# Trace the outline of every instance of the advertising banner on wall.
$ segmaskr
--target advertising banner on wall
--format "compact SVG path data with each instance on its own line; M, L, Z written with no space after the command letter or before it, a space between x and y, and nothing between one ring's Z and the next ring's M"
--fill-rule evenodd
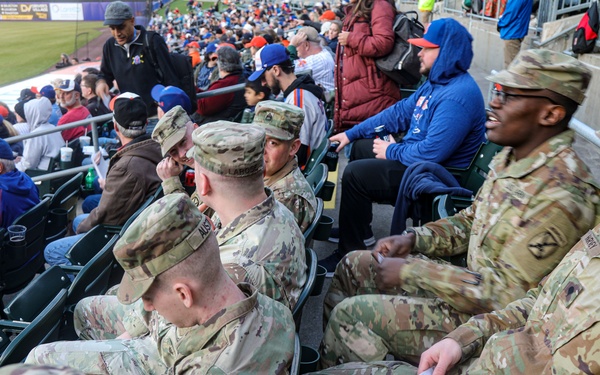
M49 3L14 3L0 2L0 20L21 20L25 21L38 20L49 20Z
M69 21L78 20L80 21L84 20L82 4L80 3L50 3L50 14L52 20Z

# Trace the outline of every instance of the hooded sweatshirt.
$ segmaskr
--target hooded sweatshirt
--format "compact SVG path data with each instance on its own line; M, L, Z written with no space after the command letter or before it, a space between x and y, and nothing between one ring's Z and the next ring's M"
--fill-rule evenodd
M38 190L31 178L24 173L17 170L12 171L0 175L0 227L5 228L11 225L14 221L18 217L40 202L38 194Z
M24 146L23 157L21 161L17 163L17 167L20 171L24 171L28 169L41 169L46 170L49 166L50 159L59 155L61 147L65 146L60 132L57 132L24 140ZM52 105L48 98L43 97L31 100L25 104L24 111L32 134L41 131L55 128L56 127L48 122L52 112Z
M468 72L473 57L472 38L465 28L453 19L446 19L439 54L432 66L427 81L412 95L347 131L346 134L351 141L362 138L375 138L374 128L383 124L389 133L407 132L401 143L390 145L386 151L386 159L399 161L407 167L416 162L428 161L451 167L467 167L481 143L485 141L485 107L482 93L474 80Z

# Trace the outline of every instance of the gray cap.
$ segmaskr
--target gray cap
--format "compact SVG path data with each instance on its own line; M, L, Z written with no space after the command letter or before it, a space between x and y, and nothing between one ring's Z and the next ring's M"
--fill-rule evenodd
M128 5L121 1L114 1L109 4L106 9L105 13L105 17L104 26L115 26L123 24L126 21L134 17L132 9Z

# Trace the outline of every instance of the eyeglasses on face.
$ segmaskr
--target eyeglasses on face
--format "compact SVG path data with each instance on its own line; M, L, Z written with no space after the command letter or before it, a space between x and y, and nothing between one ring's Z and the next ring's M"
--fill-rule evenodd
M551 98L546 96L538 95L516 94L508 93L504 91L494 88L492 91L492 100L497 98L501 105L505 105L509 99L513 97L515 98L519 97L528 98L542 98L548 100L554 104L558 104Z

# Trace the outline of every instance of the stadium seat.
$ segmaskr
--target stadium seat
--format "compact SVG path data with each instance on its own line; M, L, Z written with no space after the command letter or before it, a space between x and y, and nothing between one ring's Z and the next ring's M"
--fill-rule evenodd
M305 248L307 271L306 275L307 275L305 284L299 297L297 302L292 311L293 318L296 325L296 332L299 332L300 328L302 311L305 304L312 292L316 278L317 262L317 258L316 254L313 250L309 248Z
M79 172L64 184L57 189L54 194L48 195L51 199L49 205L49 212L48 221L46 225L45 234L46 242L49 243L63 237L67 234L67 226L75 218L76 210L83 173ZM64 215L66 210L66 217Z
M330 143L328 138L324 137L321 143L318 148L312 151L307 162L303 171L303 173L305 176L310 174L314 168L322 162L328 150Z
M313 189L315 196L318 196L322 189L324 184L327 179L328 173L328 168L326 164L320 163L312 169L312 170L309 174L305 175L306 179L310 185Z
M316 212L315 213L315 217L308 228L307 228L303 234L305 243L305 248L309 248L311 245L315 231L318 226L323 213L324 208L324 204L322 198L316 198L317 202Z

